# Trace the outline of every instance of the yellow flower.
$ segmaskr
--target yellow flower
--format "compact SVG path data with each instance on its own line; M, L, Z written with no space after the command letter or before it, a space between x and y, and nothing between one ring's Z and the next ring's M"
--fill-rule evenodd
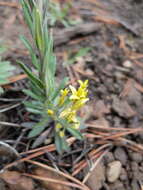
M59 123L57 123L55 127L57 132L62 128L62 125Z
M59 135L62 139L65 135L65 134L63 130L59 132Z
M61 90L61 95L59 100L59 104L60 106L64 103L65 99L65 98L68 94L69 93L69 89L65 88L64 90Z
M66 118L71 112L72 111L71 108L67 108L61 112L59 116L61 118Z
M54 116L54 111L50 109L47 110L48 115L52 116L53 114Z
M78 110L90 99L86 98L82 98L84 99L77 100L72 106L73 111L74 110Z
M70 97L71 100L78 100L82 98L86 98L87 97L88 89L87 91L88 80L87 80L84 82L83 83L80 79L78 82L79 82L80 86L77 91L75 88L76 87L70 86L72 85L69 86L72 93L72 95Z
M78 89L76 91L76 88L70 85L69 87L71 92L71 94L69 98L71 100L69 106L67 108L63 109L59 115L59 118L61 118L67 121L70 125L70 127L74 128L75 129L79 129L80 123L80 121L78 120L76 115L78 110L89 100L87 97L88 92L87 88L88 84L88 80L87 80L83 82L80 79L78 82L80 85ZM59 105L62 105L64 103L65 99L65 98L68 94L69 93L69 89L65 89L61 91L61 96L59 101ZM62 125L59 122L56 126L56 131L60 132L59 133L60 137L64 137L65 135Z
M72 127L72 128L77 129L79 129L80 124L79 120L76 124L75 122L73 126Z
M79 83L81 88L82 88L86 89L88 85L88 80L86 80L83 82L80 80L78 80Z

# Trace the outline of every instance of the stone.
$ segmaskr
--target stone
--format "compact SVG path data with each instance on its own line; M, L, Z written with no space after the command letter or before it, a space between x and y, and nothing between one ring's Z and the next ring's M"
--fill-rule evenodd
M107 178L108 182L113 183L119 178L121 171L122 166L120 161L114 161L108 164L107 172L106 175L107 173Z
M140 102L142 102L142 96L140 92L132 85L129 92L127 96L127 99L130 104L135 104L136 106L140 106Z
M131 189L134 190L140 190L141 188L140 189L138 181L133 179L131 183Z
M130 155L132 161L134 161L138 163L142 162L143 158L143 157L140 153L134 152Z
M131 170L134 171L138 171L139 167L138 169L138 165L137 162L133 161L132 163L131 161Z
M87 179L87 183L86 183L91 190L100 190L102 188L103 184L103 183L105 180L105 168L102 162L100 162L95 168L92 172L92 173L88 180ZM85 170L86 174L88 172L86 168Z
M94 111L94 115L98 118L102 117L106 114L110 113L110 110L107 105L106 106L103 100L98 100L95 104Z
M124 149L125 148L119 147L115 149L114 155L117 161L118 159L122 164L124 167L126 165L128 157L127 158L127 154Z
M127 60L123 62L123 66L127 68L131 68L133 64L130 60Z
M124 118L130 118L136 115L136 113L128 103L127 101L118 99L119 98L115 97L113 99L112 108L118 115Z
M6 186L3 180L1 178L0 180L0 190L6 190Z
M120 179L122 181L126 181L128 178L128 176L126 171L123 167L121 170Z
M115 160L114 159L113 153L109 152L104 156L104 160L105 164L107 164Z
M123 183L118 180L116 182L110 185L110 190L125 190Z

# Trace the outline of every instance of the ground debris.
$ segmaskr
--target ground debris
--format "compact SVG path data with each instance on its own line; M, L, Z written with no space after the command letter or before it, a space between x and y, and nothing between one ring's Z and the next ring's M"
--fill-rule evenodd
M28 178L29 177L22 176L22 174L18 172L14 171L6 171L0 174L0 178L4 180L10 189L11 190L34 190L34 187L32 179Z
M53 179L62 181L66 181L65 178L54 172L41 168L37 168L32 172L35 174L41 176L39 177L51 178ZM57 183L49 182L45 181L41 181L41 185L47 190L70 190L72 189L68 187Z
M107 177L108 181L112 183L116 181L119 177L121 172L121 166L122 166L120 161L114 161L108 164L107 173Z
M92 172L91 176L89 178L86 183L87 183L88 187L90 187L91 190L100 190L100 189L103 185L104 180L105 182L105 168L102 162L99 162L99 163ZM85 171L87 170L86 168Z
M128 102L124 100L120 100L119 98L115 97L113 99L112 108L118 115L124 118L130 118L136 115L136 113L128 103Z

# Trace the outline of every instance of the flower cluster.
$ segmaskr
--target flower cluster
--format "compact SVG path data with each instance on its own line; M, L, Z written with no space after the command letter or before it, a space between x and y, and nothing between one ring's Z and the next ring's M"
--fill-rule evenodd
M69 100L69 102L68 106L65 106L65 108L60 112L59 117L60 118L66 120L69 125L70 123L70 127L75 129L79 129L80 123L78 119L77 118L77 114L78 110L90 99L87 98L88 92L87 88L88 84L88 80L87 80L83 82L80 79L78 82L80 85L78 89L76 91L76 88L70 85L68 90L68 88L61 90L61 95L59 101L59 106L63 106L64 107L64 104L67 99ZM65 129L63 125L62 127L62 124L58 122L56 125L56 131L59 132L60 137L63 137L64 135Z

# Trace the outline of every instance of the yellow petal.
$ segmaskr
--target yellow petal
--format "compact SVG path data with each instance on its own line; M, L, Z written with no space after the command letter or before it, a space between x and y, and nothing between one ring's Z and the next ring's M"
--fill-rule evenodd
M79 96L75 95L71 95L70 98L70 100L78 100L79 98Z
M62 139L65 135L64 131L60 131L59 134L59 135Z
M71 84L69 87L72 93L72 94L76 94L77 92L78 91L74 88L76 87L73 87Z
M54 111L50 109L47 110L48 115L54 115Z
M55 127L57 132L62 128L62 125L59 123L57 123Z

